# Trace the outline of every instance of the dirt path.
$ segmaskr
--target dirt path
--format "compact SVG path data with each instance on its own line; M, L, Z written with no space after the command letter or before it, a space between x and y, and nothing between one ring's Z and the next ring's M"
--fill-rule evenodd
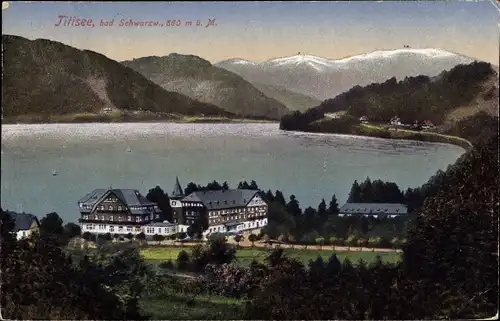
M254 247L261 248L274 248L278 247L285 248L289 248L305 250L324 250L354 252L389 252L387 253L396 252L401 252L401 249L381 248L353 247L324 245L323 246L315 245L310 245L284 244L278 244L274 243L270 245L264 243L260 241L259 242L255 242ZM160 243L161 245L172 246L172 245L181 246L181 242L164 241ZM245 241L239 242L239 246L244 248L248 248L252 247L251 242ZM183 242L182 246L190 247L194 246L199 243L189 242ZM158 245L158 242L150 241L147 243L153 245ZM231 238L227 243L236 244Z

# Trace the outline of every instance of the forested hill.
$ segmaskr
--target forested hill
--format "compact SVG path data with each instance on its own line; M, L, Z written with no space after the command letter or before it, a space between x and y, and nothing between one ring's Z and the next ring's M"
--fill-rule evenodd
M57 42L44 39L31 40L13 35L2 35L3 69L2 100L2 117L14 117L22 115L40 115L47 116L80 113L95 113L104 108L112 108L120 110L142 110L157 113L168 113L184 115L208 115L229 116L234 115L214 105L197 101L181 94L167 91L130 68L93 51L79 49Z
M140 73L166 90L180 93L197 100L218 106L229 112L246 117L259 117L278 120L289 111L285 106L276 100L268 97L243 78L231 72L213 65L208 61L197 56L191 55L172 54L162 57L151 56L121 62L122 64Z
M498 75L489 63L477 62L465 65L459 65L448 71L443 71L440 75L431 78L426 76L408 77L398 82L394 77L382 83L374 83L364 87L356 86L332 99L325 100L318 106L303 113L297 112L282 117L280 128L287 130L316 131L309 126L313 122L324 119L326 113L344 111L351 120L366 116L373 122L388 123L392 117L397 116L405 123L411 123L416 120L420 121L429 120L438 125L444 122L448 114L458 108L469 104L482 95L484 100L488 100L495 105L495 95L491 94L497 89L498 85L490 85L491 79ZM488 85L492 88L484 88Z

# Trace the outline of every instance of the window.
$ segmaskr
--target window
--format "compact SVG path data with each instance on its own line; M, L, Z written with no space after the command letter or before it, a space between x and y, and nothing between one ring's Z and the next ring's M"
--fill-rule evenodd
M150 234L154 234L154 228L150 227L147 227L146 229L146 233Z
M123 231L123 226L119 226L118 228L118 232L119 230L120 232Z
M109 229L110 232L114 232L114 226L110 226Z
M132 232L132 227L131 226L127 226L127 232Z

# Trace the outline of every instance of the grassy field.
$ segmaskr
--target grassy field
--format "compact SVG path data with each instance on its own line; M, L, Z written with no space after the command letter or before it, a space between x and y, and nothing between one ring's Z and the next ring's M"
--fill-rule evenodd
M288 248L283 250L290 257L296 258L307 264L311 259L314 260L319 255L326 261L334 252L342 262L347 257L354 263L362 259L367 262L373 262L377 255L381 255L382 261L392 263L399 261L400 257L400 253L390 252L344 252L335 252L331 249L317 250L312 250L292 249ZM145 259L152 264L157 264L170 259L175 261L179 253L183 249L190 253L191 248L187 247L174 247L165 246L163 247L153 247L142 249L141 252ZM254 258L258 261L263 261L269 254L269 250L261 248L242 248L237 250L237 263L243 266L248 266Z
M151 316L150 320L217 320L240 319L244 308L243 301L225 297L201 295L188 295L170 290L166 290L164 294L155 296L144 297L141 301L141 309Z

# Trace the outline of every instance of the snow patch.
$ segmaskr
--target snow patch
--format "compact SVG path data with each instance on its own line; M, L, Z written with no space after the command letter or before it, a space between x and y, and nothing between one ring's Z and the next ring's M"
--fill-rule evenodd
M370 53L352 56L340 59L329 59L312 55L300 54L293 56L271 59L261 63L257 63L237 58L224 61L225 64L242 65L252 65L270 68L277 67L281 68L286 67L292 68L303 67L308 67L314 69L320 73L332 68L343 68L347 63L364 62L392 59L407 55L414 55L419 56L424 59L437 59L454 57L461 58L465 61L473 60L445 50L433 48L426 48L422 49L414 48L403 48L405 49L383 50L378 50Z

